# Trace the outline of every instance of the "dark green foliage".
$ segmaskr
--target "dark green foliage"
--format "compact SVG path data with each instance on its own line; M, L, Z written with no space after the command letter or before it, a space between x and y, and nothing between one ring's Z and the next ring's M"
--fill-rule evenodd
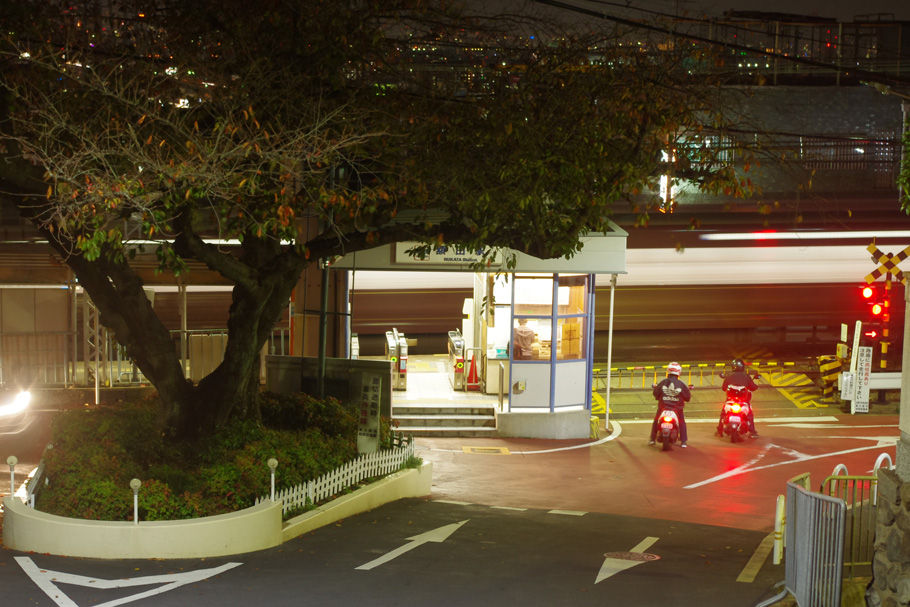
M94 409L64 412L54 420L53 447L46 455L47 475L51 483L39 493L38 506L43 511L72 517L103 520L130 520L133 515L133 501L129 483L133 477L143 481L139 494L139 513L141 520L161 520L198 517L230 512L253 505L256 497L268 494L270 483L268 458L277 458L276 486L292 486L317 477L357 457L356 420L352 410L333 399L323 402L304 395L290 397L269 395L263 401L264 426L248 421L234 423L203 443L175 443L165 439L157 416L158 404L152 400Z
M263 394L260 400L260 411L264 425L275 427L304 429L309 428L316 428L328 435L348 435L357 429L357 412L355 407L341 403L336 398L328 397L323 401L306 394L280 394L268 392Z

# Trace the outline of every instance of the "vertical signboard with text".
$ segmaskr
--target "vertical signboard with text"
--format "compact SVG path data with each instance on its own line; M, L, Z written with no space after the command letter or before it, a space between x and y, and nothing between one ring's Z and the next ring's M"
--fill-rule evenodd
M857 355L855 379L855 393L851 405L851 413L869 413L869 402L871 371L872 367L873 347L863 346L858 348Z
M358 453L372 453L378 451L380 434L380 409L383 379L381 375L364 373L362 379L359 422L357 438Z

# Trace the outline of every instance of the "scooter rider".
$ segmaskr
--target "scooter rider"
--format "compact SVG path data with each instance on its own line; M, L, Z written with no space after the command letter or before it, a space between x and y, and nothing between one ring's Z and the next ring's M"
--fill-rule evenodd
M683 411L684 405L691 397L689 386L679 379L682 368L678 362L670 362L667 367L667 377L653 387L653 395L658 401L658 409L653 422L650 434L649 445L654 445L661 412L665 409L672 409L678 414L681 445L683 448L687 447L687 429Z
M737 358L732 361L731 366L732 370L730 374L725 374L722 389L726 395L729 390L737 390L742 394L748 404L751 402L751 392L757 390L758 388L753 379L745 370L745 366L742 359ZM755 426L753 408L750 406L747 420L751 438L759 438ZM723 429L722 424L723 412L722 410L717 431L718 435L723 436Z

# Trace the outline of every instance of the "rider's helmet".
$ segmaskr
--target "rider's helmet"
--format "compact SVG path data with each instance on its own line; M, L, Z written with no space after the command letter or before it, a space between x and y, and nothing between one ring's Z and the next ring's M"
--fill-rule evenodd
M744 361L742 359L736 358L731 363L732 370L735 372L740 372L744 371L745 367Z
M670 362L667 367L667 374L670 375L679 376L682 370L681 365L677 362Z

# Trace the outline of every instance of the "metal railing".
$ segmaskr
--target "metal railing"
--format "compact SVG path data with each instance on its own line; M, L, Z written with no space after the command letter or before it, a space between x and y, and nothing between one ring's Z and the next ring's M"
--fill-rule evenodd
M876 511L873 496L875 489L875 477L840 474L836 474L826 478L821 487L821 493L841 499L846 503L846 515L844 533L844 565L850 578L858 576L857 568L871 566L874 553L873 547L876 517ZM865 575L869 572L865 569L861 572Z
M0 384L5 385L31 386L36 384L55 386L66 386L72 383L72 364L70 347L72 332L48 332L46 333L8 333L0 335Z
M71 332L56 332L0 335L0 386L40 388L44 387L93 386L97 376L100 385L105 387L139 385L148 381L122 347L107 330L99 331L98 356L86 355L84 350L74 354L72 344L75 334ZM176 351L183 355L185 372L189 375L194 361L189 351L184 351L183 344L197 338L217 342L218 349L205 351L205 360L197 360L196 367L213 368L220 363L227 338L227 330L217 329L171 331ZM268 354L286 355L290 350L290 330L286 327L276 327L269 337L266 348Z
M821 485L819 493L812 493L810 474L804 473L792 478L787 484L787 497L778 495L775 519L773 564L780 564L785 548L787 549L787 578L784 591L755 607L766 607L778 601L789 591L796 595L799 605L838 606L841 583L845 572L851 578L868 574L874 555L877 495L877 470L884 466L893 467L890 455L883 452L876 458L872 475L850 476L845 464L838 464ZM797 489L802 494L818 496L841 504L843 513L838 534L826 528L824 535L810 531L790 529L798 524L799 513L794 513L792 503ZM836 556L840 562L837 589L837 603L831 593L831 580L826 577L823 581L823 589L802 587L811 583L795 578L791 581L791 561L801 557L801 551L812 551L808 557L802 555L803 561L821 558L826 561L825 575L831 574L832 558ZM804 562L792 566L807 568L808 564ZM802 546L794 546L795 541L802 542ZM813 599L805 603L807 594ZM798 586L801 594L793 589Z
M756 605L756 607L767 607L779 601L789 592L794 596L801 607L840 607L841 588L843 571L844 532L846 505L842 499L808 491L798 484L788 481L786 492L786 509L784 531L784 543L786 551L784 591Z
M623 367L610 367L610 389L650 389L653 384L658 382L666 376L666 365L639 365ZM723 381L722 374L728 362L706 362L691 364L681 364L683 372L680 377L684 382L697 387L720 387ZM805 372L806 368L794 362L757 361L748 365L749 370L760 373ZM595 365L593 372L592 392L606 392L607 371L605 368L599 368Z
M886 453L881 453L876 460L871 475L850 475L845 464L838 464L827 478L821 483L820 492L844 500L847 508L846 513L844 551L844 565L849 578L853 578L871 574L871 568L874 555L874 544L876 524L877 488L877 471L884 463L890 468L892 464L890 456Z
M785 563L787 586L801 606L839 607L843 567L843 550L846 503L838 498L807 491L797 485L788 483L787 494L786 558Z

